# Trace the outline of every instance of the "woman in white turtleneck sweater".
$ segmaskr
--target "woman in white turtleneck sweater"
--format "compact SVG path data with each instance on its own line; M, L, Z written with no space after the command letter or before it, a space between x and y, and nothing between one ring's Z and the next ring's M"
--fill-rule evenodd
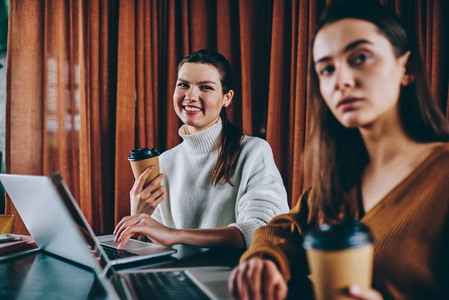
M161 245L186 244L204 247L249 247L253 239L254 231L259 227L268 223L274 216L288 212L287 195L279 172L274 162L271 148L267 142L260 138L244 136L241 130L230 123L226 116L226 107L231 103L234 93L232 89L232 71L229 63L222 55L210 50L199 50L186 57L178 66L178 78L173 97L175 111L184 124L178 132L184 141L179 145L163 153L160 157L161 174L147 186L143 187L145 180L154 168L150 167L136 181L130 194L132 206L138 207L136 214L123 218L115 228L116 240L122 248L131 237L144 236ZM161 181L163 187L153 190Z

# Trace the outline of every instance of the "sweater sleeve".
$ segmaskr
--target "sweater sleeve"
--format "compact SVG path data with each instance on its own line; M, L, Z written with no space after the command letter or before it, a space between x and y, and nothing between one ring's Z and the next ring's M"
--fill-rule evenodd
M269 224L260 228L255 232L254 241L246 252L241 257L240 262L246 261L253 257L258 257L271 260L275 262L287 282L292 276L292 271L297 276L305 276L309 273L307 263L305 251L302 245L302 240L303 231L307 226L308 211L307 200L309 194L309 190L302 195L297 204L288 214L281 215L273 218Z
M229 226L236 226L242 234L247 248L253 242L254 233L259 227L267 224L275 216L288 212L287 194L279 172L275 164L271 149L268 143L264 141L257 145L259 151L255 151L250 155L255 155L256 159L245 162L244 173L242 177L243 181L248 181L240 185L246 186L244 193L238 197L236 204L236 222Z

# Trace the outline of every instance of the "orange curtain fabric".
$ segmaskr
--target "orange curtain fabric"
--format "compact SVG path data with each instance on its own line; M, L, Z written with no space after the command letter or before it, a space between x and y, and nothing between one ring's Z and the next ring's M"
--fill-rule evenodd
M107 1L69 1L51 0L41 1L27 0L25 1L10 1L10 31L7 57L6 158L5 165L6 173L38 175L49 175L57 171L61 173L86 217L96 231L111 230L113 226L113 175L115 171L112 162L114 155L116 61L116 50L117 38L110 17L117 14L117 10ZM26 229L20 219L15 226L15 232L24 233ZM16 212L11 202L7 200L6 211ZM40 216L44 218L52 216Z
M175 85L178 62L190 52L203 48L215 49L225 55L233 66L235 81L235 97L228 113L232 122L242 127L245 133L265 138L270 144L288 192L290 204L294 205L308 181L302 174L302 153L307 142L308 118L307 68L309 57L309 41L318 15L330 0L108 0L10 0L10 17L7 74L6 172L22 174L49 174L59 170L68 183L84 214L97 233L110 233L116 222L129 213L129 192L134 181L127 157L133 148L154 147L164 152L181 142L177 132L181 124L173 110L172 95ZM445 0L379 0L401 15L415 34L424 59L432 90L443 111L449 114L449 62L447 54L449 50L449 2ZM16 233L24 230L23 224L16 222ZM14 208L8 200L6 212L15 212Z

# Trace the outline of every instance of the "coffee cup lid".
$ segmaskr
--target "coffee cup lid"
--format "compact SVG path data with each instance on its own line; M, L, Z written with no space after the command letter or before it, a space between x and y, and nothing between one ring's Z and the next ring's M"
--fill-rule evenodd
M157 156L161 155L160 154L155 148L138 148L140 149L135 149L130 151L130 154L128 158L129 161L137 161L150 158Z
M356 220L346 220L342 222L334 225L324 224L310 231L304 236L303 247L306 249L331 250L338 250L361 247L373 243L373 237L368 227Z

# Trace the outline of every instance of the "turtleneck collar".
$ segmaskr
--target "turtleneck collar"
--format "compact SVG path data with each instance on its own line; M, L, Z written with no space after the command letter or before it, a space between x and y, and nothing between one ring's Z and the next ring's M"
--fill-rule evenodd
M218 145L218 138L222 130L222 120L220 119L219 121L210 127L199 132L189 135L185 134L186 130L184 125L180 128L178 132L184 141L183 146L189 154L203 154L217 149Z

